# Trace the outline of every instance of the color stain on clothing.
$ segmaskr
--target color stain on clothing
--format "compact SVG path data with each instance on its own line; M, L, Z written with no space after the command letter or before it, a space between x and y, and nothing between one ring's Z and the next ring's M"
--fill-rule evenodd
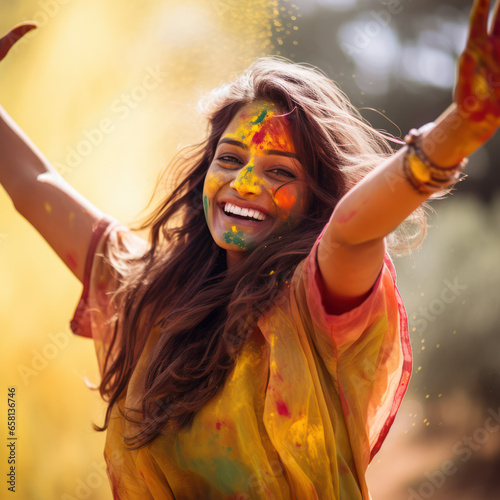
M276 400L276 406L278 414L282 416L286 416L286 417L290 418L291 416L290 412L286 404L281 400Z
M246 483L248 480L248 472L244 464L238 460L232 460L227 457L214 457L208 461L200 459L192 459L181 465L199 474L216 487L225 495L230 495L239 490L244 491L247 487Z
M223 234L224 239L227 244L233 244L243 249L247 248L246 247L246 244L244 240L244 233L241 231L234 232L232 231L228 231Z

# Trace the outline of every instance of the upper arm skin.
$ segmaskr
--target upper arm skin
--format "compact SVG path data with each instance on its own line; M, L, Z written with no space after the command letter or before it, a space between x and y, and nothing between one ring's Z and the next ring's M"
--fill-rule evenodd
M379 275L382 268L386 249L384 237L357 244L339 243L334 239L334 228L331 220L319 244L318 251L318 266L324 286L324 306L329 314L341 314L350 310L359 305L366 299Z
M14 205L18 212L32 224L35 229L39 232L77 278L83 283L85 262L92 235L94 222L106 215L70 186L58 173L48 172L39 175L32 180L23 182L22 194L15 198Z

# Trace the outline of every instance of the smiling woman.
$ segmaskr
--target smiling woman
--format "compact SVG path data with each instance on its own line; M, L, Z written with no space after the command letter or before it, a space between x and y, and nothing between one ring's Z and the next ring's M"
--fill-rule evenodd
M208 137L180 158L183 174L174 190L138 228L130 229L97 209L67 185L2 109L0 117L0 179L20 213L39 230L84 286L71 325L75 334L94 339L102 379L98 389L108 406L101 431L107 430L104 456L115 499L332 499L369 500L365 471L387 436L407 387L412 365L406 312L397 288L395 271L387 249L398 243L394 231L406 220L418 221L423 236L425 229L422 205L428 198L442 195L460 179L466 157L491 137L500 123L499 67L500 6L498 2L491 34L487 28L488 0L477 0L472 11L470 41L460 61L455 101L434 123L409 133L402 148L395 154L384 135L366 123L333 81L316 69L272 56L258 59L236 78L207 95L197 108L208 118ZM17 37L0 41L7 50ZM147 242L134 232L148 229Z
M255 248L266 236L280 231L280 226L296 226L305 214L309 197L308 187L304 180L303 168L298 161L286 116L277 114L276 108L272 103L256 102L245 106L231 122L219 141L214 159L208 170L204 186L203 200L207 223L216 245L226 249L228 266L234 264L242 252Z

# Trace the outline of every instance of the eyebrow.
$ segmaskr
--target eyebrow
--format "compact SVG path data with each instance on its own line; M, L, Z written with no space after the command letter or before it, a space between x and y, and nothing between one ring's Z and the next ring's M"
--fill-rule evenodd
M267 155L278 155L293 158L298 160L298 156L294 153L286 151L276 150L264 150L263 153ZM239 141L232 139L228 138L224 138L219 141L219 145L226 143L232 145L239 147L245 150L249 150L249 147L245 144Z

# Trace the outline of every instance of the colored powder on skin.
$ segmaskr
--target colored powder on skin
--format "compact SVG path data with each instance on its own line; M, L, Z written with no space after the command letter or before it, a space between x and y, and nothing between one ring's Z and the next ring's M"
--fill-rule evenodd
M203 198L203 204L205 215L206 216L208 216L209 203L207 195L204 195Z
M52 212L52 208L50 204L47 202L45 202L44 207L46 211L46 212L50 214Z
M339 217L338 222L341 223L345 223L352 219L356 213L356 211L354 210L349 213L349 214L342 216Z
M295 204L296 200L295 196L289 194L286 186L272 193L273 199L278 207L282 209L288 210L292 208Z
M267 132L265 127L262 127L262 129L254 134L252 138L252 144L257 146L262 144L264 141L266 137Z
M206 183L206 187L207 191L211 194L215 194L219 189L223 183L223 181L221 181L220 176L212 173L207 174Z
M67 254L66 256L66 260L71 269L76 269L77 267L77 263L75 257L71 254Z
M253 125L257 125L263 122L266 117L268 113L268 109L266 108L264 108L261 113L255 120L250 123Z
M260 186L263 182L259 177L255 175L253 166L249 166L245 169L243 169L242 174L238 178L238 183L240 183L248 189L253 188L256 195L260 194L261 190L260 191Z
M286 130L282 122L275 120L266 120L261 129L257 130L254 134L251 141L253 145L257 146L261 149L276 149L293 150L293 146L288 143Z
M221 426L221 424L222 423L218 422L216 424L216 429L219 430L220 430Z
M245 250L246 246L243 236L245 234L241 231L237 231L236 233L227 231L223 235L224 239L226 243L231 244L233 244Z

